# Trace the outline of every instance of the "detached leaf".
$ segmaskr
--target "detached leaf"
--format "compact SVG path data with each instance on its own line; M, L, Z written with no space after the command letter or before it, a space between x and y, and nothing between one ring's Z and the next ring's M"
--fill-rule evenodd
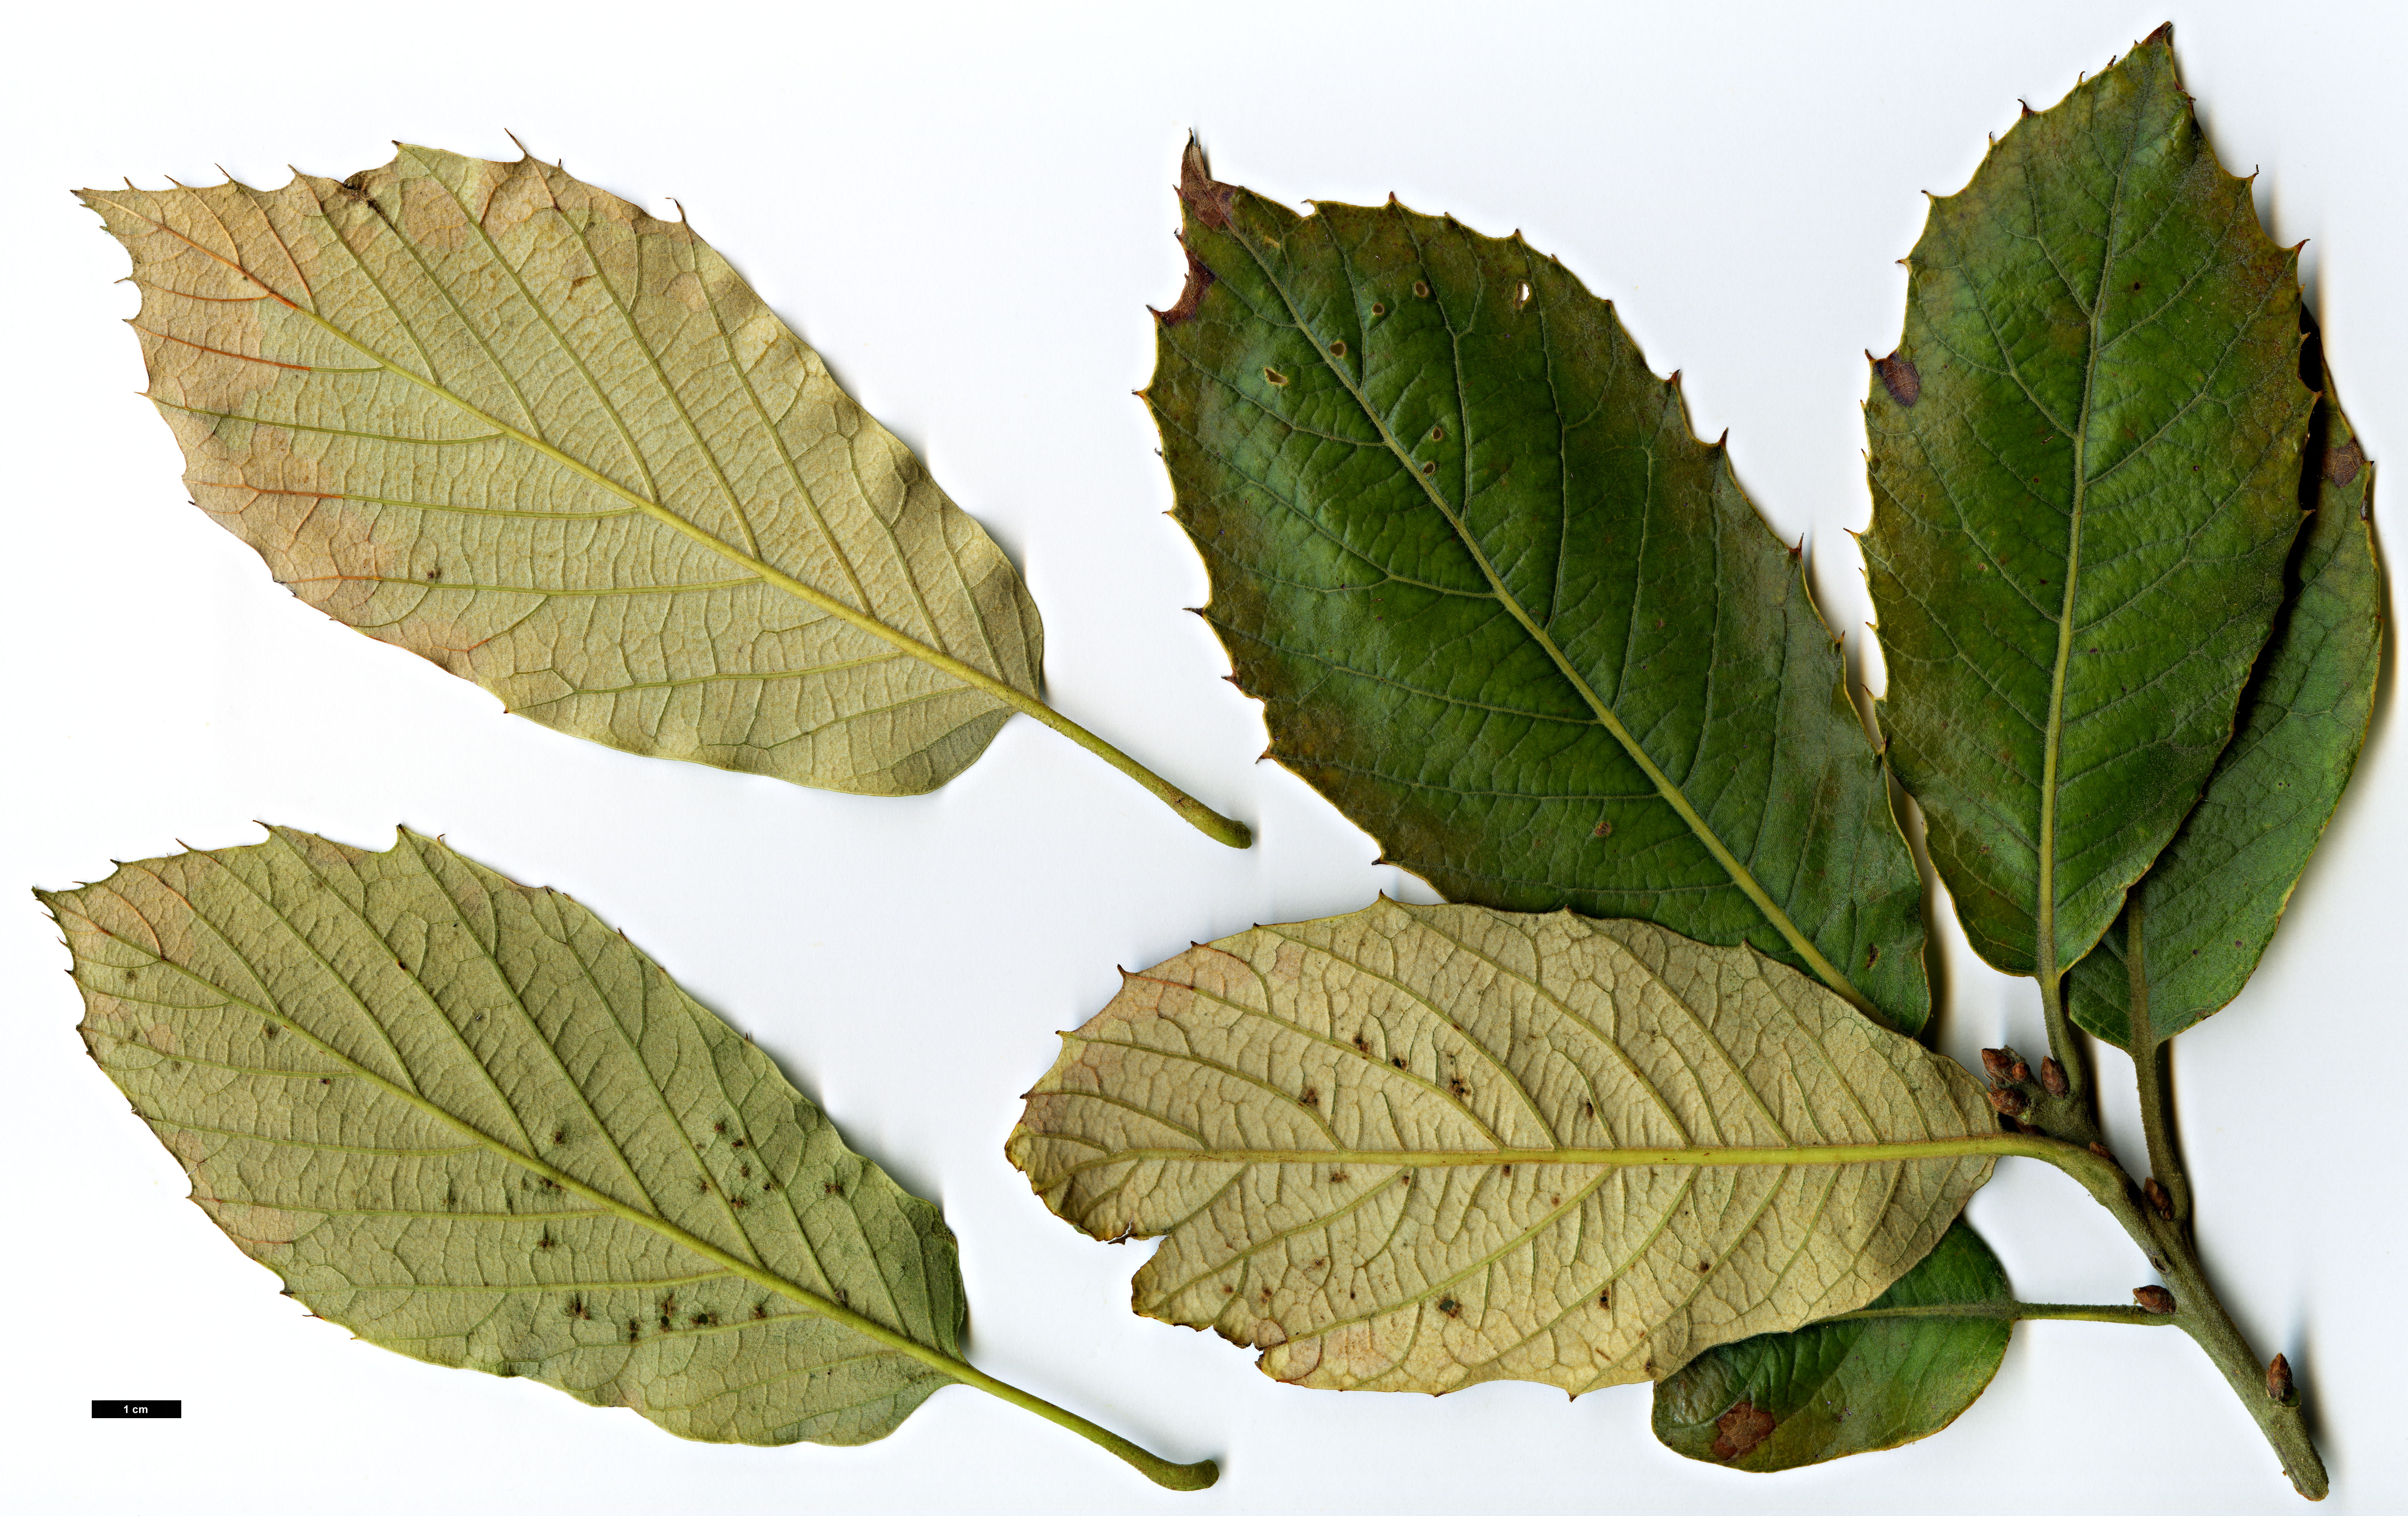
M2295 251L2275 247L2258 224L2247 185L2217 166L2179 83L2169 32L2161 31L2052 109L2017 122L1959 195L1935 199L1912 259L1904 334L1897 353L1877 364L1867 407L1874 514L1864 542L1890 684L1882 710L1893 767L1928 816L1929 849L1975 949L1993 965L2048 985L2091 948L2197 799L2229 735L2241 690L2280 604L2284 559L2298 530L2299 457L2313 397L2298 379L2300 310Z
M1989 1171L1997 1121L1971 1075L1862 1017L1827 989L1746 947L1709 948L1646 923L1383 902L1354 915L1240 933L1133 975L1033 1090L1008 1153L1055 1212L1097 1238L1167 1237L1135 1278L1135 1308L1261 1350L1264 1373L1310 1387L1443 1392L1498 1378L1539 1380L1575 1393L1670 1374L1702 1350L1863 1306L1922 1258Z
M953 1239L936 1210L856 1154L767 1058L589 912L562 895L523 887L407 830L381 855L274 828L269 843L127 864L101 883L42 897L65 931L87 1008L81 1031L93 1055L192 1176L194 1203L311 1310L380 1346L427 1362L538 1379L591 1404L629 1407L679 1436L717 1442L861 1444L885 1436L953 1374L966 1311Z
M1809 973L1892 1026L1918 1031L1928 1015L1917 879L1829 634L1808 596L1795 555L1769 530L1733 479L1724 449L1693 437L1675 385L1655 379L1612 310L1549 256L1400 208L1321 204L1307 217L1212 178L1191 144L1181 180L1189 285L1160 321L1157 370L1148 391L1184 524L1214 577L1208 615L1228 646L1241 687L1265 700L1276 756L1450 899L1497 907L1643 918L1710 944L1746 944Z
M1928 1256L1866 1309L1900 1313L1887 1318L1815 1323L1793 1333L1755 1337L1709 1350L1656 1387L1652 1424L1659 1441L1684 1456L1757 1472L1774 1472L1900 1445L1944 1429L1985 1390L2003 1360L2013 1327L2012 1320L1916 1313L1930 1307L2013 1304L2003 1267L1971 1227L1959 1219Z
M529 158L504 165L406 146L392 164L339 181L296 175L287 186L83 192L133 257L151 395L183 446L194 501L264 556L276 577L325 614L474 681L530 719L619 748L867 794L914 794L939 787L975 759L1040 675L1041 632L1035 605L1008 559L903 446L838 386L822 362L698 236Z
M2141 990L2154 1042L2163 1042L2222 1008L2238 994L2258 964L2354 769L2368 729L2381 658L2384 590L2370 522L2373 470L2339 405L2327 397L2317 407L2304 489L2315 510L2293 555L2288 599L2243 697L2237 729L2196 809L2131 893L2122 917L2069 979L2071 1015L2088 1031L2130 1051L2132 996ZM2141 967L2136 971L2130 932L2142 922Z

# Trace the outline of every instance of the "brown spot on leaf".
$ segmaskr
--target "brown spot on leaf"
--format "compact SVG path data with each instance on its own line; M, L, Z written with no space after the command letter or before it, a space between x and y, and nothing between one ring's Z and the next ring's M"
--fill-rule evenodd
M1198 140L1192 136L1182 155L1179 195L1183 205L1203 225L1218 231L1228 227L1236 187L1214 180L1210 174L1208 159Z
M2353 483L2364 466L2366 455L2354 438L2327 450L2323 464L2323 476L2336 485L2345 486Z
M1716 1420L1717 1436L1712 1447L1713 1453L1719 1460L1727 1461L1741 1456L1764 1441L1776 1427L1776 1419L1769 1412L1743 1399Z
M1216 276L1191 251L1182 249L1186 253L1188 267L1185 282L1178 300L1168 310L1154 310L1154 313L1162 325L1177 327L1197 315L1205 292L1216 282Z
M1600 820L1593 830L1592 837L1601 838L1612 836L1613 828L1610 820Z
M1912 408L1918 401L1920 395L1920 377L1915 366L1894 352L1890 356L1871 360L1876 372L1892 398L1902 408Z
M1462 1310L1460 1303L1452 1297L1443 1297L1438 1304L1437 1307L1440 1313L1452 1319L1460 1317Z

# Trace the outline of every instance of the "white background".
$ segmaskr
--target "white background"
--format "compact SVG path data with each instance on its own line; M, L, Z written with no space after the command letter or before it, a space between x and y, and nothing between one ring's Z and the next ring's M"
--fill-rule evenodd
M310 1319L183 1201L185 1177L79 1049L65 952L28 896L0 906L0 1501L22 1512L1127 1510L2286 1510L2296 1500L2223 1383L2179 1334L2082 1323L2026 1323L1991 1391L1948 1432L1907 1449L1770 1478L1699 1466L1654 1443L1640 1386L1570 1401L1537 1385L1492 1385L1440 1400L1280 1387L1221 1340L1134 1317L1126 1283L1146 1245L1103 1248L1053 1219L1000 1155L1021 1092L1132 968L1243 927L1430 895L1262 751L1266 734L1194 606L1206 576L1176 527L1138 387L1182 272L1170 185L1186 129L1201 130L1220 175L1282 199L1403 200L1554 253L1618 307L1658 371L1681 368L1698 431L1728 434L1741 477L1782 533L1807 540L1824 602L1862 657L1863 354L1894 344L1924 192L1958 188L2024 99L2043 107L2171 13L2214 145L2304 263L2345 400L2378 465L2408 468L2408 10L2254 3L1463 7L1213 0L1179 8L417 0L409 6L125 3L21 10L7 37L4 275L7 740L0 748L0 887L67 887L126 859L255 841L260 817L379 847L406 822L522 879L570 889L777 1055L862 1148L942 1207L963 1241L978 1363L1180 1458L1221 1457L1217 1490L1172 1496L1072 1437L966 1388L941 1392L890 1439L864 1450L708 1448L545 1389L405 1361ZM1252 852L1225 851L1057 735L1016 720L974 770L930 798L870 801L618 754L506 716L477 688L328 621L276 587L254 556L184 501L177 449L144 401L124 255L65 194L74 185L348 173L386 160L389 137L509 157L506 128L580 175L666 214L670 195L1022 564L1046 616L1052 700L1260 834ZM2264 966L2241 1002L2180 1043L2182 1098L2207 1255L2252 1342L2298 1364L2343 1509L2406 1509L2397 1110L2408 1057L2399 955L2408 775L2388 675L2365 762ZM2120 1232L2055 1173L2011 1160L1971 1208L2028 1299L2122 1301L2149 1277ZM2033 990L1976 965L1946 924L1944 1048L2042 1044ZM90 1422L93 1396L181 1396L180 1422ZM2101 1057L2117 1139L2137 1151L2126 1061Z

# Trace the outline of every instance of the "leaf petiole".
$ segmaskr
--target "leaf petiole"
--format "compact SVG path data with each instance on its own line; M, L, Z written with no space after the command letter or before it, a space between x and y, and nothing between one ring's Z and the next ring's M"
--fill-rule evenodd
M1086 1419L955 1359L940 1365L963 1383L983 1391L1081 1436L1115 1455L1160 1486L1176 1491L1199 1491L1212 1486L1220 1476L1217 1463L1210 1458L1187 1464L1175 1464Z
M1861 1309L1827 1318L1814 1324L1908 1318L1937 1318L2015 1321L2024 1320L2065 1320L2156 1326L2175 1324L2174 1318L2151 1312L2135 1306L2044 1304L2013 1301L1938 1304Z

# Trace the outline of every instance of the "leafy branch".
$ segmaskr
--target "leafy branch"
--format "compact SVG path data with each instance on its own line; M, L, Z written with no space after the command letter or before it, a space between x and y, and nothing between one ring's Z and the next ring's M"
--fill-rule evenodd
M2302 335L2295 251L2275 247L2199 131L2163 30L2046 112L2027 111L1959 195L1938 197L1912 257L1905 336L1873 368L1867 415L1874 520L1863 541L1891 682L1870 745L1799 570L1602 302L1541 253L1398 205L1289 209L1213 177L1193 143L1181 173L1187 287L1158 317L1158 370L1145 393L1241 686L1265 700L1276 756L1484 925L1396 924L1401 906L1233 938L1138 975L1039 1085L1010 1150L1053 1207L1096 1235L1166 1233L1138 1307L1262 1348L1265 1372L1315 1385L1434 1389L1509 1375L1584 1388L1656 1379L1659 1437L1692 1456L1770 1470L1935 1433L1987 1384L2014 1321L2046 1315L2180 1326L2219 1366L2305 1495L2326 1488L2286 1364L2257 1360L2214 1293L2186 1231L2192 1199L2172 1126L2169 1039L2239 992L2356 761L2380 659L2380 590L2364 517L2371 473ZM1741 978L1794 971L1881 1024L1914 1034L1929 1018L1915 879L1881 783L1885 767L1922 811L1930 856L1977 953L2039 984L2050 1045L2038 1065L1993 1049L1979 1126L1924 1148L2050 1161L2113 1213L2162 1277L2127 1307L2028 1307L1968 1227L1853 1264L1800 1316L1728 1254L1698 1247L1683 1292L1648 1250L1613 1258L1606 1215L1684 1226L1689 1189L1727 1170L1781 1188L1834 1172L1915 1173L1906 1142L1833 1134L1874 1107L1830 1088L1764 1085L1739 1049L1781 1046L1757 1025L1709 1050ZM2130 1049L2140 1071L2151 1170L2136 1183L2104 1145L2081 1028ZM1639 975L1589 962L1557 912L1569 908L1627 945L1644 921L1693 940ZM1663 995L1690 1013L1668 1045L1707 1032L1676 1073L1632 1052ZM1739 1140L1707 1090L1754 1091L1768 1134ZM1718 1330L1701 1335L1684 1307L1701 1278L1718 1292ZM1622 1320L1633 1279L1664 1314ZM1885 1213L1866 1200L1847 1224L1877 1233Z

